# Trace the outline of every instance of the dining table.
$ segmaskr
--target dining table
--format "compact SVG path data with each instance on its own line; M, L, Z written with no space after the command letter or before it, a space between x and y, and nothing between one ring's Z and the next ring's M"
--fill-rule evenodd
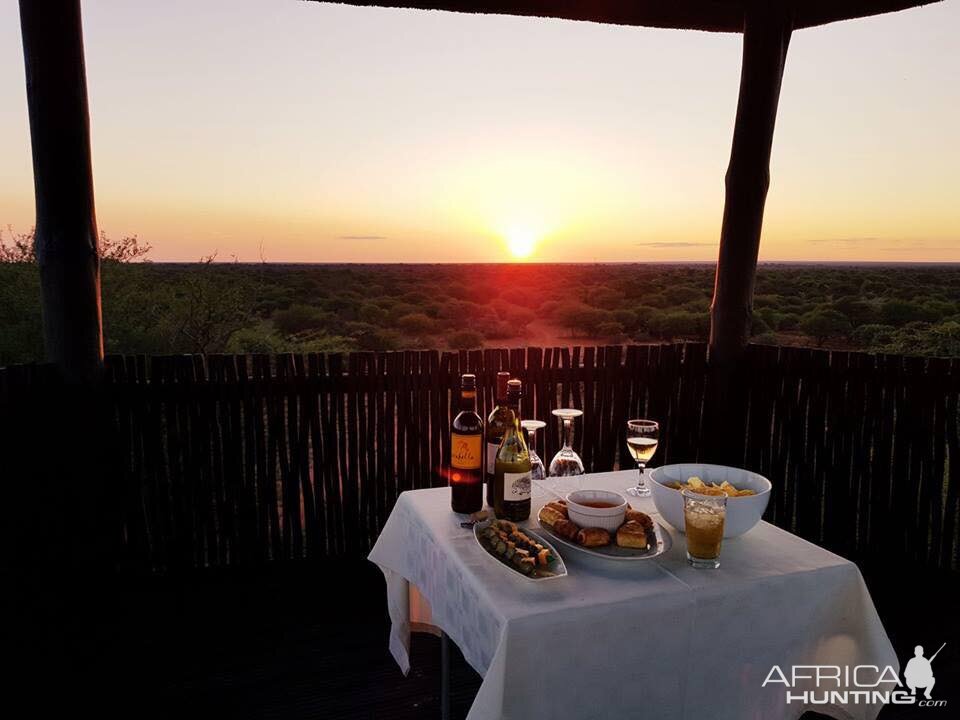
M628 498L632 506L649 514L673 540L670 549L655 557L630 561L602 559L555 543L567 569L567 576L536 582L509 569L481 548L463 516L451 512L449 487L440 487L402 492L368 558L383 571L391 627L388 646L404 675L410 670L410 633L422 630L441 633L460 648L464 658L483 678L467 720L600 720L606 718L655 718L659 720L769 720L799 718L807 709L843 719L873 720L884 705L883 698L871 693L841 695L829 678L836 668L878 668L878 691L895 689L890 676L899 673L899 663L856 564L763 520L742 536L723 540L719 569L697 569L687 563L684 535L661 520L650 498ZM530 519L518 524L536 533L539 507L578 488L623 491L636 482L636 471L617 471L543 480L533 484Z

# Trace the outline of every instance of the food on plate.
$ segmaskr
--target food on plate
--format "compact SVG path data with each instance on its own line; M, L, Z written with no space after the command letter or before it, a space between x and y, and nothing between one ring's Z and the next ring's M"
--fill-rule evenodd
M647 532L646 528L637 521L630 520L621 525L616 534L616 540L617 546L640 549L644 549L648 547Z
M731 498L756 495L755 491L751 489L739 489L727 481L724 481L719 485L715 483L706 484L697 476L691 476L686 483L673 482L669 483L665 483L665 486L679 491L684 490L689 490L696 493L711 496L715 496L726 495Z
M561 537L569 541L574 541L581 528L569 519L561 519L553 524L552 528L555 533Z
M611 540L610 534L607 530L600 528L584 528L578 532L575 539L577 543L585 547L597 547L610 544Z
M567 520L566 515L562 513L554 507L548 505L543 507L540 513L540 517L541 521L553 526L559 521Z
M653 520L645 513L641 511L628 508L625 515L625 522L635 522L642 526L646 530L652 530L654 525Z
M554 510L561 514L563 518L568 518L568 511L567 504L565 500L559 500L547 503L545 506Z
M546 547L519 529L515 523L504 520L494 520L478 534L485 549L498 559L526 575L541 577L552 575L547 568L556 559Z
M646 550L656 543L655 523L649 515L627 504L624 521L616 530L611 531L598 527L587 527L579 525L568 517L566 501L554 501L542 506L538 516L540 523L561 539L589 548L605 547L615 543L618 547L636 550Z

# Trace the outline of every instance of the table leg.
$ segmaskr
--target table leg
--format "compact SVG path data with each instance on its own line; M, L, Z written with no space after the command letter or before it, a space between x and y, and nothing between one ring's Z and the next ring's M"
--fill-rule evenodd
M449 647L450 641L446 633L441 631L441 695L440 699L441 707L441 716L442 720L450 720L450 651Z

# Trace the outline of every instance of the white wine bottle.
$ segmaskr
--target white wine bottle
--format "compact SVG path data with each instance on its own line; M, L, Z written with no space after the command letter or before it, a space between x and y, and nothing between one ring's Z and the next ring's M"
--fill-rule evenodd
M506 398L510 373L505 371L497 372L495 390L495 406L488 418L485 431L486 437L485 467L486 494L487 504L492 508L494 504L494 486L496 455L510 420L510 412L506 402Z
M531 506L531 460L524 436L520 428L520 414L519 409L522 386L520 380L509 380L506 401L512 415L496 455L494 487L494 512L497 518L518 521L526 520L530 516Z

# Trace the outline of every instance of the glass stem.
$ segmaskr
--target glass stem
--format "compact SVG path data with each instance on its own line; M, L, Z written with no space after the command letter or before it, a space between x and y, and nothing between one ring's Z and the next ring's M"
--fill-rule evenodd
M563 421L564 429L564 450L572 450L572 420L565 417Z
M644 477L645 463L640 462L638 465L639 474L637 484L637 489L641 491L645 490L645 481Z

